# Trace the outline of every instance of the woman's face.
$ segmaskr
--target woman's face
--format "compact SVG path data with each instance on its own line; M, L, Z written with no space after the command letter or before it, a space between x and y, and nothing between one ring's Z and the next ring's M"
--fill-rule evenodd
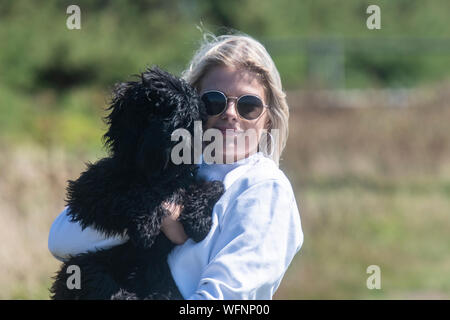
M205 125L205 130L212 128L218 129L222 132L223 142L223 148L222 153L223 159L223 163L228 163L237 161L247 157L257 151L259 141L263 129L267 129L268 125L268 111L265 107L261 116L254 120L247 120L238 116L235 106L237 101L234 99L229 99L228 104L224 112L216 116L209 116ZM258 76L251 71L222 66L217 66L212 69L202 78L199 89L200 95L207 91L216 90L223 92L228 97L238 97L248 94L255 95L261 98L264 104L267 104L265 91ZM256 133L256 139L247 139L244 145L237 143L239 137L242 137L247 131L247 134Z

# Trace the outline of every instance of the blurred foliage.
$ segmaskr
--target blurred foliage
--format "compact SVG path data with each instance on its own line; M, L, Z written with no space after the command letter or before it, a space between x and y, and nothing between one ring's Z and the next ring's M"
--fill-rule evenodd
M186 0L177 1L149 0L120 1L102 0L95 1L81 0L76 3L81 9L81 30L67 30L67 8L73 2L53 0L45 1L5 0L0 3L0 112L1 136L7 139L31 139L44 145L61 144L97 149L100 145L102 107L107 104L110 89L114 83L126 80L146 67L156 64L178 75L186 66L202 39L198 26L217 35L238 30L253 36L266 45L278 67L285 87L292 90L301 87L396 87L415 86L444 79L450 72L450 29L447 24L450 2L443 0L422 1L407 0L350 0L345 2L334 0L277 1L235 0L226 1ZM366 26L368 4L378 4L381 8L381 30L369 30Z

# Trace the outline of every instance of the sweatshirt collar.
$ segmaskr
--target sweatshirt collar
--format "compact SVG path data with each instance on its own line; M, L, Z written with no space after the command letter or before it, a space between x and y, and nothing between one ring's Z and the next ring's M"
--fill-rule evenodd
M224 182L226 189L233 182L240 176L239 172L244 171L247 167L252 165L262 157L264 156L262 152L258 152L253 154L246 158L242 159L230 164L208 164L203 161L203 157L201 157L199 167L198 173L199 177L211 181L216 180ZM238 170L234 169L241 168ZM231 175L232 171L234 173Z

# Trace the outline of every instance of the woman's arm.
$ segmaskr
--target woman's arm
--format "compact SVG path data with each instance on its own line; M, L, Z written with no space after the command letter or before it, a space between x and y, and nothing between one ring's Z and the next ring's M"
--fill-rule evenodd
M219 225L221 230L211 253L210 262L203 272L197 290L189 299L238 299L271 299L295 254L299 251L303 241L300 218L293 192L276 180L270 180L256 184L241 194L225 213Z
M48 244L49 251L53 254L54 257L62 261L66 260L71 256L90 251L95 251L99 249L104 249L125 243L128 239L127 234L108 237L91 227L84 228L83 230L78 222L72 222L68 214L69 207L66 207L55 220L52 225L49 233Z
M52 253L54 257L62 261L66 260L71 256L90 251L95 251L99 249L105 249L125 243L129 239L126 234L108 237L92 227L82 228L78 222L72 222L67 214L69 209L67 206L55 220L52 225L49 233L48 244L49 251ZM181 244L185 242L187 238L181 223L176 221L182 209L178 206L172 204L167 206L167 209L174 214L163 219L162 226L162 230L169 239L176 244Z

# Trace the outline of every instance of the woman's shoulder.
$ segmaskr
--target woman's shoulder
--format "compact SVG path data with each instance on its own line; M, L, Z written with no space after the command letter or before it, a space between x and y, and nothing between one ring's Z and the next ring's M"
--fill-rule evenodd
M297 230L301 229L300 224L299 213L294 191L289 180L282 170L281 170L271 158L261 157L249 165L246 169L234 182L216 205L216 211L219 217L219 221L223 224L223 219L236 219L235 222L239 225L257 217L260 224L264 224L264 221L271 221L275 214L278 218L287 219L292 222L292 226Z
M294 193L290 182L288 178L280 168L276 164L273 160L261 154L257 156L255 160L236 182L241 192L244 190L253 188L264 185L271 186L275 188L280 188L284 191L289 193L294 198Z

